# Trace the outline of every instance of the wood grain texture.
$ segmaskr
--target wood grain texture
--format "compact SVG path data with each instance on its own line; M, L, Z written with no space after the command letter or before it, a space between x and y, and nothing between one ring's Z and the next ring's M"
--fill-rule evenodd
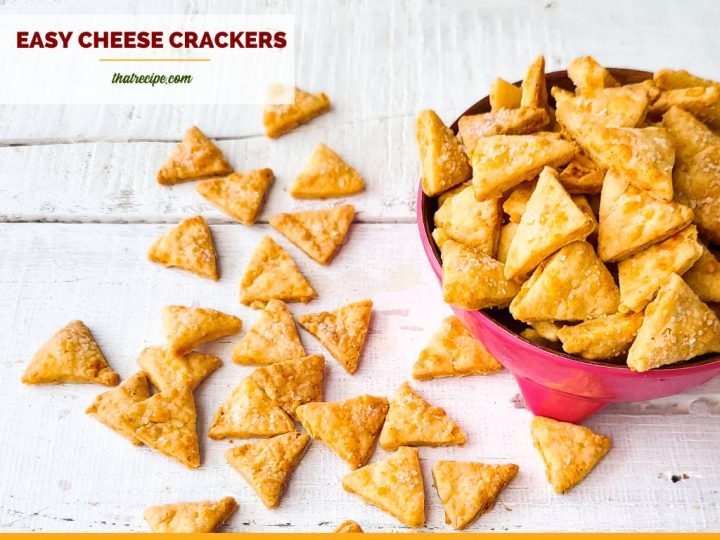
M413 117L421 108L435 108L447 122L484 94L495 75L518 80L534 55L544 52L549 69L561 69L576 55L592 54L608 65L646 68L679 67L720 79L718 20L720 5L714 1L651 0L594 2L589 0L396 1L288 0L108 2L9 0L0 3L0 15L14 12L75 13L100 12L295 13L298 31L297 76L300 86L329 93L334 111L274 142L262 137L258 107L66 106L0 106L0 222L0 237L4 256L0 258L0 411L0 531L146 531L141 514L146 505L235 495L240 505L225 531L332 531L344 519L355 519L368 531L402 530L392 518L358 500L339 486L347 466L323 445L313 441L278 509L269 512L222 458L229 441L210 441L205 435L214 411L235 384L253 369L233 364L228 357L236 336L205 347L226 361L196 392L203 466L193 472L145 448L136 448L83 412L102 386L25 387L18 380L30 356L58 327L77 317L88 323L113 367L125 378L134 372L141 348L163 342L160 309L170 302L221 308L241 316L247 328L258 314L237 303L239 276L263 233L285 245L318 291L320 298L308 305L291 305L296 315L368 297L376 303L367 347L356 376L350 376L326 354L326 399L340 399L363 393L390 395L409 375L412 364L448 310L425 260L413 222L417 169ZM420 449L425 479L429 530L447 530L429 470L437 458L516 462L522 470L494 508L471 528L477 531L712 531L720 529L720 380L657 401L613 405L592 418L588 425L613 437L615 448L585 482L565 496L554 495L544 481L542 461L533 449L528 432L530 418L511 376L506 372L491 376L412 383L433 403L444 407L469 434L464 448ZM233 223L197 195L192 184L163 189L153 181L157 168L190 124L197 124L218 142L237 169L271 166L278 176L260 220L275 212L325 206L323 202L293 201L285 190L318 141L331 145L365 176L369 192L350 200L360 212L345 247L330 267L320 267L263 224L250 228ZM218 284L147 262L145 255L150 243L171 224L198 212L209 218L219 251L222 277ZM326 352L305 332L302 339L310 352Z

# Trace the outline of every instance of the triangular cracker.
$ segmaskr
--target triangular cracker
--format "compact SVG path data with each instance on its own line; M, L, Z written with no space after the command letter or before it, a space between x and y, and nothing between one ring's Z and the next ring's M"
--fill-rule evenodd
M298 322L321 342L341 365L351 374L356 371L368 330L372 311L372 300L363 300L340 307L332 312L322 312L311 314L305 314L298 317Z
M478 141L471 160L473 168L473 183L476 199L481 200L495 198L522 182L535 178L545 166L559 167L569 162L575 157L577 149L574 143L560 138L558 134L545 132L532 135L501 135L486 137Z
M698 242L697 227L689 226L671 237L619 262L617 266L621 300L619 311L626 312L630 311L639 312L650 302L659 288L669 277L673 273L681 275L690 269L702 254L702 245Z
M217 356L193 352L181 356L169 354L164 347L155 346L144 349L136 360L140 368L146 372L152 384L162 392L175 385L185 386L191 390L195 389L201 382L222 365L222 361Z
M711 242L720 244L720 144L701 151L677 166L674 172L674 183L676 191L676 200L692 208L694 212L693 220L701 231Z
M425 400L405 382L397 390L390 403L390 407L380 437L380 444L382 448L389 451L394 450L401 446L444 446L461 445L465 443L467 439L465 432L451 419L443 409L430 404Z
M600 167L588 156L583 152L579 152L576 156L559 174L559 181L570 194L596 194L601 192L606 171L604 168Z
M295 410L301 405L309 402L322 400L322 391L324 364L323 355L311 355L299 359L280 362L261 368L256 369L251 375L252 380L258 384L275 405L279 406L289 414L295 417Z
M323 442L354 469L365 465L374 450L376 441L386 416L389 407L387 398L367 395L362 395L344 401L307 403L297 408L296 414L306 431L314 438Z
M234 219L243 224L248 225L254 224L264 201L266 192L273 182L274 178L273 170L266 168L255 170L238 173L233 173L228 176L203 180L196 184L196 191L214 205Z
M663 91L648 111L649 116L653 118L659 118L674 105L694 115L714 129L720 128L720 86L709 86L707 87L696 87Z
M667 131L663 128L651 127L641 128L607 127L595 125L584 125L577 133L576 138L578 142L596 163L608 168L614 168L633 185L650 193L656 198L663 201L671 201L673 197L672 171L675 159L674 147Z
M236 510L238 506L233 497L226 497L218 501L189 502L160 505L147 508L144 513L144 518L154 533L211 533L216 531Z
M491 84L489 98L492 111L497 111L503 109L515 109L520 107L522 96L522 89L501 78L495 78Z
M289 189L291 196L301 199L324 199L350 196L364 191L365 187L364 181L360 174L346 163L339 155L321 142L315 148L310 158L302 171L295 179Z
M502 222L502 213L500 207L500 199L492 199L485 201L476 201L472 185L468 183L444 194L439 207L434 216L435 227L443 230L449 238L480 250L490 256L495 254Z
M294 100L292 104L265 105L263 111L263 123L267 137L276 138L287 133L300 125L308 122L329 110L331 106L328 96L322 92L314 94L303 91L295 86L294 91ZM281 85L273 85L269 90L270 95L281 94L292 90Z
M254 324L235 346L232 352L233 361L240 364L253 365L266 365L285 360L291 360L306 356L305 350L301 342L291 313L285 304L281 300L270 299Z
M675 146L677 162L685 161L707 148L713 146L720 145L720 137L711 130L702 122L691 114L677 107L672 107L663 116L662 124L667 130Z
M547 128L550 122L550 117L545 109L536 107L522 107L514 109L503 109L487 113L463 116L458 120L458 132L466 153L470 156L480 138L495 135L515 135L530 134Z
M280 407L276 406L260 387L248 376L235 388L216 412L207 435L213 439L220 439L230 437L244 438L257 437L269 437L289 432L295 431L295 425L288 415Z
M492 510L499 494L505 487L517 474L519 468L516 464L494 465L471 462L445 461L437 461L432 469L433 480L445 512L445 522L458 530L463 529L481 515Z
M510 306L510 311L515 319L528 322L543 321L579 321L617 312L620 298L619 291L610 273L596 255L591 245L586 242L575 242L562 248L540 264L529 280L524 283Z
M716 256L703 245L701 257L697 260L693 267L683 275L683 279L698 296L703 302L720 302L720 262Z
M535 448L539 451L545 464L547 481L557 493L565 493L582 481L609 450L612 444L610 437L595 433L586 427L538 416L531 421L531 434Z
M143 401L132 404L121 417L121 423L124 429L131 431L134 436L146 445L190 468L198 468L200 464L199 446L196 430L196 411L192 391L183 386L173 386L167 391L158 393Z
M124 381L119 386L99 395L87 409L85 414L91 414L99 421L122 435L135 445L142 445L141 441L134 436L131 430L127 430L121 422L120 418L130 404L148 399L150 392L147 376L144 372L139 371Z
M535 331L544 339L551 342L555 342L559 341L558 334L559 329L560 331L561 325L553 321L535 321L530 324Z
M611 194L607 194L604 186L601 201L600 219L598 231L598 254L603 261L610 262L619 261L643 250L651 245L662 241L677 233L691 223L694 213L689 207L673 202L658 201L646 192L632 185L627 185L624 191L617 195L622 187L622 182L609 181L611 176L609 171L605 182L611 186L617 185L618 189Z
M600 199L598 216L600 222L605 221L615 207L616 203L620 200L629 186L629 182L614 169L611 169L606 172L602 186ZM649 201L654 199L648 198L644 200Z
M513 188L503 202L502 206L504 213L508 215L510 222L519 224L528 202L537 185L537 181L533 180L523 183Z
M672 275L658 291L656 298L647 306L643 323L639 330L638 335L628 353L627 364L634 371L642 372L661 366L685 361L707 353L720 352L720 321L714 312L702 302L687 284L676 273Z
M358 523L352 520L346 520L339 525L335 530L334 533L364 533L364 531Z
M558 87L553 88L552 94L556 101L556 116L559 123L573 135L587 125L621 128L634 128L644 121L647 111L649 102L647 91L641 86L624 86L616 88L599 89L578 95L566 91Z
M148 253L149 260L170 267L177 267L191 272L197 275L217 281L219 277L216 261L217 257L210 229L202 216L195 216L184 221L162 235L151 247Z
M620 83L612 77L608 70L601 65L591 56L584 56L573 59L569 64L567 70L568 75L575 85L578 93L600 89L620 86Z
M251 258L242 277L240 285L240 302L255 309L263 308L270 299L277 299L289 302L308 302L318 295L301 272L289 254L269 236L265 236L261 240Z
M462 150L453 132L446 126L435 112L431 110L424 110L418 114L416 122L416 139L418 148L421 171L421 183L423 192L428 196L435 196L467 180L471 175L471 169L466 156Z
M116 386L119 381L119 375L110 368L92 335L89 329L80 321L73 321L56 332L36 353L22 376L22 382L26 384L90 383L102 384L108 386Z
M255 491L265 506L270 509L277 507L280 499L285 490L288 479L302 458L310 438L306 433L290 432L265 440L228 449L225 454L227 461L248 483Z
M181 355L191 351L200 345L239 332L242 327L242 322L238 317L212 309L188 307L177 305L170 305L163 308L162 317L169 351L177 355Z
M418 380L425 380L444 377L461 377L471 375L485 375L494 373L502 370L502 365L491 354L480 341L472 336L457 317L451 316L443 320L440 327L432 337L428 346L422 350L412 369L412 376Z
M545 61L543 56L538 56L529 66L523 79L521 87L522 91L521 102L521 107L536 107L546 109L548 108L548 98L545 74Z
M562 247L576 241L585 239L594 229L594 221L578 207L560 183L556 171L546 167L541 174L536 187L529 199L518 228L509 249L503 275L508 279L522 279L547 257Z
M684 70L673 70L665 68L655 72L653 76L653 80L658 87L663 90L680 89L685 88L711 86L718 85L717 82L699 77Z
M270 225L291 241L313 259L321 264L328 264L345 241L346 236L355 214L354 206L346 204L325 209L278 214L269 218Z
M178 145L173 153L157 173L157 182L164 185L171 185L193 179L210 176L232 173L232 168L225 159L222 153L197 127L193 126L186 133L184 138Z
M451 304L473 310L494 307L507 307L519 290L519 285L513 281L506 280L504 276L504 264L490 257L478 249L469 247L449 239L442 244L442 280L443 294L445 301Z
M561 341L565 352L593 360L601 359L605 360L615 358L626 353L635 339L639 328L643 320L643 313L616 313L589 320L576 325L568 325L559 329L557 334Z
M419 462L417 448L401 447L397 451L383 460L367 465L344 476L342 480L343 488L348 492L358 494L365 502L377 507L393 516L409 527L416 528L422 527L425 522L424 504L425 505L423 480Z

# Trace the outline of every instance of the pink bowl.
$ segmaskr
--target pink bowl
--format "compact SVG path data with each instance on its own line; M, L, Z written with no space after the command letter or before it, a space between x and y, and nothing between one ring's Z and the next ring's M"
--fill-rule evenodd
M450 306L467 328L515 377L529 409L535 414L571 422L580 422L611 403L649 400L682 392L712 379L720 374L720 355L641 373L633 372L625 365L586 360L537 345L520 336L511 329L512 322L504 311L473 311ZM424 250L436 276L442 283L442 271L439 252L431 236L433 216L437 206L436 200L426 196L418 187L417 208L417 221ZM636 82L651 77L652 73L610 68L614 77L624 83ZM564 70L547 74L547 87L558 86L574 89ZM485 98L466 111L463 115L480 113L490 111L489 100ZM457 121L450 127L457 133Z

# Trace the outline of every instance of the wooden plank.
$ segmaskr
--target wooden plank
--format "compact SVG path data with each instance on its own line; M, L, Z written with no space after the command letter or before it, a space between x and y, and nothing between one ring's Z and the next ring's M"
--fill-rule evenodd
M0 457L5 473L0 489L0 525L4 531L133 531L146 529L141 517L145 505L235 495L241 507L226 529L236 531L331 531L343 519L355 519L370 531L398 531L396 521L341 490L339 481L348 468L322 444L314 442L295 474L279 509L267 512L244 482L225 464L222 453L234 443L209 441L204 435L214 411L235 384L252 369L228 361L235 336L206 348L224 359L226 364L196 391L204 466L193 472L145 448L137 448L82 413L102 387L78 385L26 387L18 381L29 356L58 326L79 317L91 327L110 362L125 378L135 370L134 358L143 347L162 342L160 307L173 302L209 306L237 313L248 327L257 314L237 303L238 278L259 238L270 231L267 226L213 225L222 267L222 278L219 284L146 262L145 249L167 226L107 224L0 224L5 255L0 259L0 304L5 330L0 348L0 405L2 409ZM494 376L413 383L430 401L445 408L468 431L469 441L463 448L422 449L429 530L446 530L440 503L432 486L430 468L436 459L469 459L519 463L522 473L503 494L495 510L481 519L472 529L486 531L575 530L717 530L720 525L717 492L720 475L718 465L720 381L646 406L639 415L637 405L617 405L592 418L589 425L613 437L616 447L584 483L565 497L552 494L544 480L542 463L532 447L528 433L529 412L522 408L512 376L502 373ZM409 374L413 361L448 310L425 261L412 224L354 225L349 242L330 267L320 267L282 240L320 294L310 305L292 305L295 314L330 308L365 296L374 299L376 311L361 368L351 377L327 356L326 399L339 399L363 393L389 395ZM303 340L310 352L324 352L315 340L303 332Z
M87 143L0 147L0 221L131 222L175 222L195 214L202 214L214 223L231 223L231 219L196 193L193 182L170 187L159 186L155 180L156 172L175 147L175 143L151 142ZM240 171L264 167L272 167L276 176L276 183L271 189L261 219L278 212L321 207L335 202L299 201L290 197L287 190L294 177L302 170L314 147L321 142L328 144L364 176L367 191L348 200L357 207L359 221L413 221L418 177L413 119L362 122L344 127L311 127L273 142L260 136L217 143L235 168Z
M573 57L591 53L608 66L656 69L663 67L685 68L720 80L720 69L713 53L720 48L720 37L712 24L720 15L720 5L713 0L697 0L689 10L683 0L665 0L660 9L656 0L609 0L604 2L555 0L551 1L507 0L426 3L373 1L351 2L252 0L243 2L212 2L192 6L197 13L294 13L299 31L296 69L298 85L327 92L335 104L333 115L317 120L318 126L345 126L405 116L413 117L421 108L435 108L448 121L486 94L491 80L498 75L513 80L521 79L525 66L539 53L545 54L549 70L563 69ZM235 138L261 135L258 107L168 106L138 106L0 106L0 143L77 141L176 140L189 125L199 123L212 137ZM139 0L127 2L123 11L164 12L184 11L184 2L158 2L151 8ZM71 2L71 8L44 2L46 12L119 11L117 6ZM0 13L32 9L42 11L36 4L17 1L0 4Z

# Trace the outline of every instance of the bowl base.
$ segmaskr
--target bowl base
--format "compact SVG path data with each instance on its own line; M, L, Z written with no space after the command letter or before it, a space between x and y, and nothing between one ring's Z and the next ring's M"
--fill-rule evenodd
M534 415L547 417L566 422L577 423L581 422L607 406L607 402L587 399L550 389L523 377L515 376L527 406Z

